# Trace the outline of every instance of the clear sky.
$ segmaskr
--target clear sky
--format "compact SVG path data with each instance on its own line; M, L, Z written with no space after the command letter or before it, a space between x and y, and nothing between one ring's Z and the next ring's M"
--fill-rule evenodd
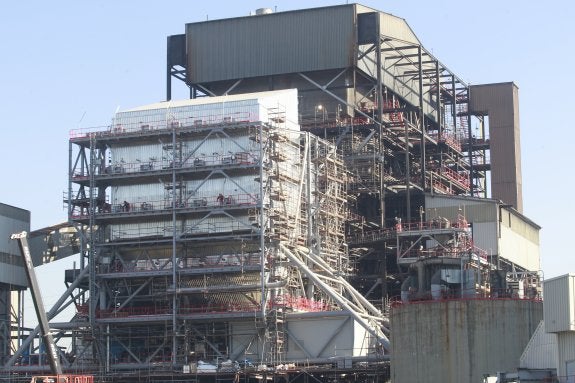
M166 36L184 33L185 23L247 15L258 8L267 7L281 11L347 3L343 1L198 1L98 0L86 1L70 0L50 1L31 0L27 1L4 1L0 6L0 36L3 53L0 62L0 120L2 135L0 146L1 202L31 210L33 230L66 221L63 199L67 184L69 130L108 125L115 110L165 100ZM454 0L419 1L401 0L379 1L365 0L362 4L404 18L427 48L459 77L471 84L513 81L519 86L524 206L525 215L541 226L541 248L542 268L547 278L575 271L575 256L566 241L573 231L569 222L575 218L575 206L569 191L573 185L570 130L573 124L567 115L573 107L570 94L575 88L575 77L570 66L574 57L572 40L575 36L575 2L564 0L539 1L501 0L464 1ZM187 96L187 88L175 81L174 98Z

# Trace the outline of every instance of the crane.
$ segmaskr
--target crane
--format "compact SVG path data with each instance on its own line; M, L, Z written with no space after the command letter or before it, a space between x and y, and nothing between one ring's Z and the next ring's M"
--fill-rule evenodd
M17 240L23 259L25 273L30 287L30 291L40 328L40 333L46 347L51 373L54 375L48 376L34 376L30 383L93 383L93 376L87 375L64 375L61 365L56 344L50 332L49 323L44 306L39 285L36 276L27 238L29 234L25 231L11 235L11 240Z

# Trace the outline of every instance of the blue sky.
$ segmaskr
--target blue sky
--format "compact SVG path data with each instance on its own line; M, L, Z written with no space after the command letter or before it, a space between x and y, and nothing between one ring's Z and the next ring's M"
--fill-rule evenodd
M33 229L66 221L66 214L62 200L67 184L69 130L107 125L116 110L163 100L165 95L166 36L184 33L185 23L246 15L258 8L269 7L278 11L342 4L346 1L279 1L266 3L257 1L218 2L174 0L167 2L141 0L105 1L46 1L3 2L0 6L0 36L3 53L0 63L0 123L2 127L0 146L1 202L31 210ZM571 104L570 93L575 87L575 79L569 66L574 57L571 38L575 37L575 3L568 1L475 1L437 0L433 2L400 0L366 1L361 4L404 18L429 50L462 79L472 84L514 81L519 86L524 204L525 215L542 226L541 237L542 266L546 279L575 270L575 257L566 245L571 234L570 222L575 216L575 204L571 201L570 188L575 186L571 173ZM177 83L173 98L186 97L187 89Z

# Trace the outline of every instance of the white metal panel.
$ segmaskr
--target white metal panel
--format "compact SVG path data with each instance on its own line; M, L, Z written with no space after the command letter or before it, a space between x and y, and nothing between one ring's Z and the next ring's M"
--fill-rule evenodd
M528 270L537 271L541 269L539 253L539 245L527 239L505 225L501 225L499 245L499 255Z
M137 109L117 113L113 123L115 129L120 129L124 132L135 132L145 130L163 129L184 126L196 126L200 127L209 124L226 122L255 121L260 120L258 100L254 98L241 100L223 97L214 98L208 103L199 104L192 102L166 103L155 104ZM281 94L277 97L281 99Z
M557 368L558 358L558 354L557 335L545 331L544 323L542 320L531 338L520 359L520 367L527 369L546 369Z
M286 359L330 358L336 356L353 356L356 351L358 354L366 352L363 350L355 350L354 320L349 316L343 315L334 317L324 317L314 316L306 318L300 317L296 320L291 320L288 315L287 326L289 334Z
M558 347L558 376L565 378L568 374L567 368L569 363L575 360L575 332L564 332L557 335ZM575 378L575 377L571 376L571 379Z
M411 42L415 44L420 44L418 39L410 27L404 19L398 17L391 14L380 12L380 23L381 35L393 37L400 40L407 41Z
M575 303L574 299L575 295L575 274L568 274L544 281L543 286L545 325L546 332L554 332L575 331Z
M112 240L127 239L133 238L160 237L165 236L167 231L169 230L171 236L172 225L171 221L162 221L158 222L144 222L124 224L114 224L110 225L110 235Z
M501 256L505 256L499 252L498 241L497 227L498 227L497 223L492 221L493 222L472 222L472 236L474 245L486 251L487 255L495 255L500 254Z
M111 187L110 202L112 206L112 212L116 212L123 211L123 204L127 201L130 205L130 210L133 211L142 210L142 204L149 204L149 209L161 209L165 208L168 202L164 185L160 183L153 184L145 184L121 186Z
M353 356L364 356L369 353L373 353L375 349L375 344L377 340L371 335L366 331L366 329L357 322L354 321L354 331Z
M279 97L275 94L271 94L267 92L258 99L260 104L260 115L262 121L267 121L276 117L278 113L283 114L285 118L285 123L283 127L290 130L299 130L298 102L297 89L286 89Z
M297 89L291 89L240 95L235 95L216 97L198 100L182 100L158 103L119 112L114 116L113 129L118 129L124 132L136 132L144 130L162 129L183 126L204 126L208 124L227 122L260 121L267 121L270 113L283 112L288 121L297 122ZM293 123L290 128L299 129Z

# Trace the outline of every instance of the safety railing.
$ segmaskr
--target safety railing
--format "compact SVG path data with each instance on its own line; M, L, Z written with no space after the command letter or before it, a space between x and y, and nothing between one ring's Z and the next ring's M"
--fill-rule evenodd
M470 181L467 172L463 174L446 167L442 167L440 170L441 174L442 174L447 178L458 184L460 186L466 189L469 189L470 185Z
M178 307L177 314L180 315L203 314L218 314L236 312L257 312L261 308L257 304L230 302L231 303L201 306L182 306ZM125 307L121 309L100 309L96 311L96 318L116 318L137 317L150 316L167 315L172 314L172 308L168 307L163 307L146 306L142 307Z
M238 165L251 165L259 163L259 155L251 152L229 152L224 154L219 154L196 156L173 160L161 160L163 161L152 160L128 162L123 161L106 166L101 168L96 176L101 176L120 175L128 173L133 173L154 172L164 170L169 170L182 168L195 169L207 168L217 166L232 167ZM72 176L73 180L88 178L87 174L76 171Z
M235 254L209 255L199 258L191 258L178 260L177 265L179 270L236 266L255 266L261 264L261 254L257 253L249 253L247 254ZM154 259L146 259L122 261L116 259L108 265L100 265L99 272L106 273L142 272L164 270L172 270L172 263L170 258L156 258ZM80 313L80 306L76 309Z
M434 133L430 134L430 137L435 140L439 142L442 142L446 144L452 148L458 151L461 151L462 147L460 142L455 135L445 132L443 132L440 136L439 133Z
M290 308L297 311L312 312L316 312L329 310L329 306L325 304L325 302L318 301L304 297L293 296L289 294L286 294L275 297L273 300L268 301L268 306L270 309L275 308Z
M175 204L175 208L179 210L202 210L208 208L215 208L219 207L224 208L243 207L256 206L260 201L259 194L225 194L221 193L217 195L199 194L186 199L176 200ZM170 199L161 198L163 199L147 199L140 202L130 202L126 201L112 204L107 202L99 203L95 211L96 216L101 217L141 213L158 212L170 210L174 207L174 202ZM89 217L87 209L80 211L74 211L71 216L72 219L85 219Z
M223 126L240 125L252 123L260 123L259 115L247 112L233 112L222 115L221 111L209 113L175 118L165 118L146 120L143 118L134 118L138 121L129 121L130 118L125 118L118 121L109 126L103 127L72 129L69 134L71 140L91 137L100 138L118 136L128 134L132 135L137 134L142 135L146 135L154 131L171 131L181 129L202 129L219 126Z
M234 233L234 235L247 234L251 235L257 233L256 229L252 227L248 215L224 219L216 222L210 222L209 220L197 221L187 221L191 223L183 227L176 225L175 235L179 237L218 236ZM112 226L110 232L110 240L114 241L155 239L168 238L174 236L174 228L171 223L161 223L154 227L143 227L127 228L116 225Z
M461 214L456 221L451 221L445 218L435 218L430 220L402 223L399 219L393 227L367 231L351 236L347 237L348 242L355 243L360 243L375 242L379 240L389 239L396 236L398 233L407 232L412 232L426 230L432 230L456 228L457 229L467 229L469 225L465 218Z

